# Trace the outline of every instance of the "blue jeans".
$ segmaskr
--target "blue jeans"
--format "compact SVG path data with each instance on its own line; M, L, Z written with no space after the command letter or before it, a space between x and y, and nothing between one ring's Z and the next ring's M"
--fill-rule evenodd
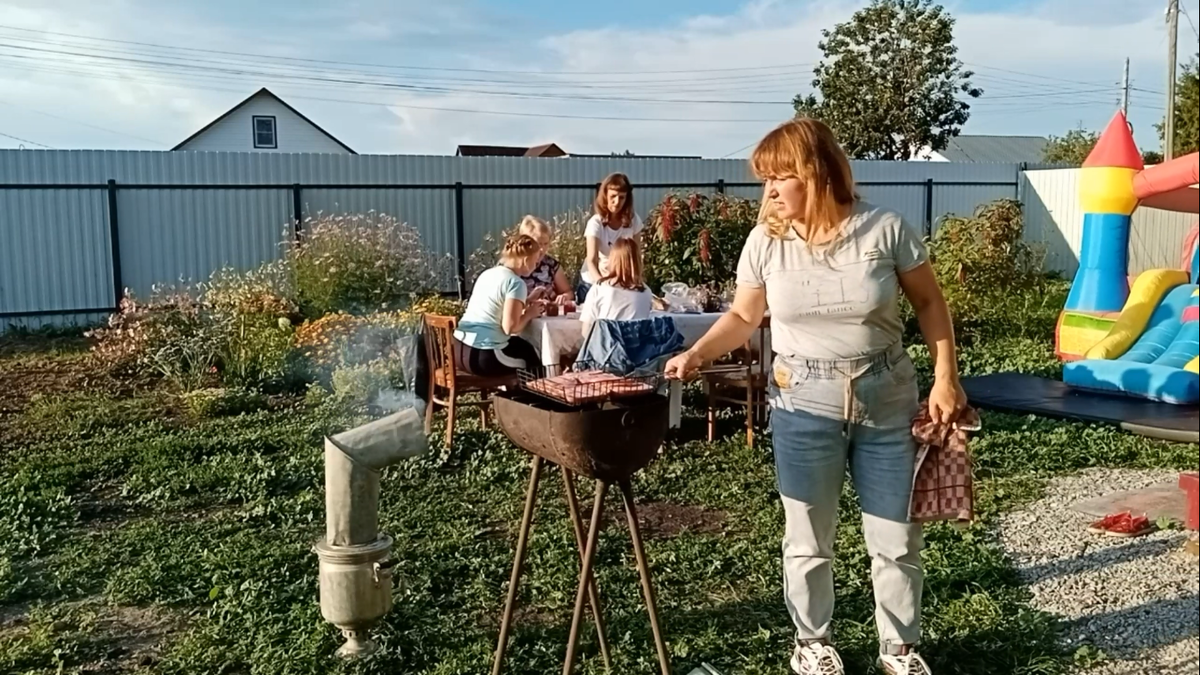
M898 654L901 646L915 644L919 641L923 572L920 555L923 544L921 525L910 523L908 516L915 465L915 445L910 426L919 404L915 367L900 344L882 353L844 362L777 357L770 386L771 423L779 489L785 510L785 535L783 546L785 600L801 641L828 640L834 605L833 559L839 499L848 464L862 510L867 548L871 558L877 629L883 653Z
M588 292L592 285L584 281L580 281L577 286L575 292L575 300L577 305L581 305L585 302Z

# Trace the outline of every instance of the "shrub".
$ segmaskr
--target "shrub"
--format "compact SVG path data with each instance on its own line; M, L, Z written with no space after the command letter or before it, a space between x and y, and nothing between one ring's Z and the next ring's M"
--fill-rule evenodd
M266 397L259 392L243 389L209 388L189 392L183 395L182 399L186 408L190 414L199 419L209 419L226 416L234 416L259 410L266 406Z
M420 299L413 303L410 311L418 317L423 314L430 314L460 318L465 310L465 302L459 299L446 297L439 295L433 295Z
M967 341L998 337L1032 337L1050 339L1056 318L1062 305L1057 290L1043 273L1044 253L1023 241L1023 219L1021 203L1013 200L999 200L982 205L969 217L952 216L943 219L929 245L932 266L945 294L955 321L956 331L962 340Z
M590 211L583 209L575 209L566 213L557 215L550 221L555 233L548 254L557 260L573 288L579 281L579 273L586 255L586 241L584 235L586 224L592 215ZM489 233L484 235L482 244L467 257L466 268L467 285L470 289L479 274L497 264L505 240L517 232L517 224L496 234Z
M270 263L252 271L244 273L225 268L213 274L208 283L202 286L204 305L210 313L219 336L219 371L223 382L236 387L286 388L295 384L299 376L292 321L299 318L298 306L291 300L286 271L277 263Z
M366 406L376 401L381 392L391 388L389 374L377 364L365 365L344 366L337 369L332 373L332 388L335 396L345 404L356 406Z
M421 314L411 311L383 312L361 317L343 313L331 314L312 322L306 322L297 331L297 342L308 362L310 375L321 382L329 383L333 374L340 368L371 365L392 377L398 385L415 374L405 372L405 367L412 369L412 364L405 365L405 361L413 356L404 350L412 346L409 338L417 333Z
M339 310L359 315L380 310L395 310L407 306L415 296L441 290L451 279L449 259L434 255L425 248L418 230L389 215L371 211L365 214L339 215L322 214L305 220L302 236L285 244L285 263L301 312L305 318L314 319Z
M721 195L706 195L695 193L685 196L670 194L649 212L643 237L647 282L656 291L660 291L663 284L669 282L681 282L693 287L704 286L716 291L732 283L736 274L736 268L744 243L757 221L758 206L755 201Z
M155 287L147 303L140 303L131 295L122 299L118 311L109 317L106 327L89 332L88 336L95 340L94 355L102 366L117 374L143 369L157 374L179 390L188 391L198 388L215 375L220 348L216 327L200 301L186 290Z

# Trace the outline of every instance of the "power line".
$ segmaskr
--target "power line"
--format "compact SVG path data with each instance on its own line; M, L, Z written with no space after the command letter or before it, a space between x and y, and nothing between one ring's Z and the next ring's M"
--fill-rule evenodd
M0 105L5 105L21 109L48 117L117 135L153 143L164 146L169 145L163 142L89 123L83 122L44 111L13 103L8 101L0 100Z
M5 25L0 25L4 29L79 39L164 49L261 59L273 59L311 63L421 71L482 73L490 74L557 75L611 75L678 74L759 71L790 67L789 65L772 65L741 67L670 70L615 71L611 70L597 71L572 70L554 71L516 70L414 66L316 59L297 57L281 57L265 54L162 45L158 44L38 30ZM810 66L814 64L790 64L794 66Z
M1179 9L1184 15L1187 19L1195 35L1200 39L1200 31L1198 31L1197 26L1186 7L1180 4Z
M26 139L2 132L0 132L0 136L15 140L19 142L26 143L48 149L55 149L51 146L39 143Z

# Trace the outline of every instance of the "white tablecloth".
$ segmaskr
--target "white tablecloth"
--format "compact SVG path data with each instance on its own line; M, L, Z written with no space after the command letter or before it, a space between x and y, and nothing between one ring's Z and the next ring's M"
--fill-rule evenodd
M561 316L557 317L542 317L532 320L520 336L530 342L539 353L543 365L548 367L569 365L570 361L581 349L583 341L583 324L576 316ZM711 328L722 315L718 313L696 314L678 314L654 312L652 316L668 316L673 319L677 329L683 335L685 348L692 346Z

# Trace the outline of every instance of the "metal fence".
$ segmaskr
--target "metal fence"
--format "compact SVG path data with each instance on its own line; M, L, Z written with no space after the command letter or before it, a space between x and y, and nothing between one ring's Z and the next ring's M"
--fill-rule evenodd
M297 235L305 218L319 213L385 212L416 226L430 250L454 257L458 277L446 291L462 290L466 261L487 235L509 227L528 212L547 217L590 205L600 178L612 171L625 171L635 186L635 205L643 215L668 192L692 190L758 198L762 186L752 179L743 160L605 158L530 159L392 156L276 155L245 153L163 153L84 151L0 151L0 327L97 322L113 311L127 289L142 297L156 284L202 281L221 266L247 269L278 257L283 239ZM1018 196L1021 166L930 163L856 162L854 169L865 199L896 210L930 232L942 215L969 212L982 202Z

